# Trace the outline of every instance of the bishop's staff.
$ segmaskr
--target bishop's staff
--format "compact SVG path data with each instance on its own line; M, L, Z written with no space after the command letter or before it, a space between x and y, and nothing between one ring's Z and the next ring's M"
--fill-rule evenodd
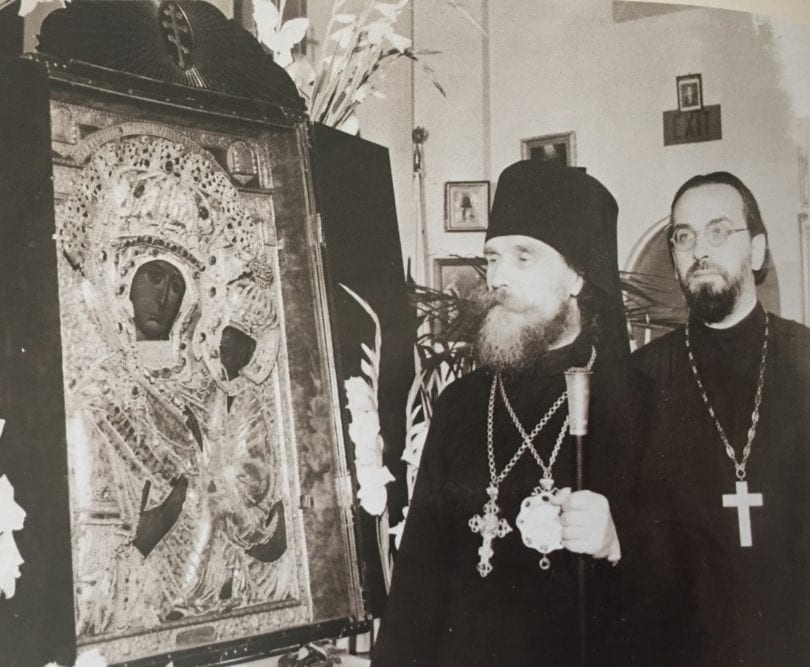
M569 433L573 437L575 446L575 486L577 491L584 490L584 460L583 447L585 437L588 433L588 421L590 390L590 383L592 372L589 367L576 367L568 369L565 374L569 413ZM579 555L577 562L577 578L580 645L580 664L586 664L587 650L587 618L585 576L585 556Z

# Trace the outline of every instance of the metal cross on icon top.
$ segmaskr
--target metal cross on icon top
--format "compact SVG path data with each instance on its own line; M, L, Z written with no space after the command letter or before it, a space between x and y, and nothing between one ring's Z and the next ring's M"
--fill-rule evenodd
M174 2L166 2L161 5L160 12L161 16L160 23L164 40L166 41L169 54L181 69L186 69L192 65L192 51L194 43L192 30L187 17L179 5Z
M486 577L492 570L491 559L494 553L492 543L496 537L502 538L513 530L505 519L498 517L499 506L495 503L498 496L498 488L492 485L487 487L487 493L490 499L485 503L483 517L477 514L468 520L468 524L472 532L481 534L483 539L482 546L478 549L479 559L477 569L481 577Z
M737 509L740 539L740 546L745 547L752 547L752 536L750 516L750 507L763 507L763 497L761 493L749 493L747 481L736 481L736 492L733 494L723 494L722 499L723 507L732 507Z

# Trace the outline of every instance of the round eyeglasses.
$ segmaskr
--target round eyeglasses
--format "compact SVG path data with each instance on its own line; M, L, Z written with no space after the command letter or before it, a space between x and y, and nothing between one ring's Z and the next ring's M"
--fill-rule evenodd
M738 228L732 228L722 220L716 220L707 224L703 231L703 235L708 245L714 247L719 247L725 244L728 239L732 234L744 231L748 231L748 227ZM676 225L670 237L670 241L674 248L679 251L690 251L694 249L697 243L698 233L695 229L688 225Z

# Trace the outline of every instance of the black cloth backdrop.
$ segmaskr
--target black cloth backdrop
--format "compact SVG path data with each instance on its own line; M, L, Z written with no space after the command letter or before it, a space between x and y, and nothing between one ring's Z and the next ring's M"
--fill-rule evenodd
M15 498L27 513L23 530L14 534L24 561L14 598L0 600L0 665L38 666L55 659L61 664L72 664L75 657L71 552L61 348L59 344L59 319L55 245L53 241L53 197L50 136L49 85L46 71L35 63L16 59L3 63L0 74L0 144L5 150L0 166L0 334L2 338L0 370L4 390L0 394L0 418L8 419L0 444L0 475L7 474L15 488Z
M760 418L747 467L749 492L763 494L764 506L750 508L753 546L740 547L737 509L722 507L721 495L735 493L735 472L699 393L686 355L683 326L639 350L633 360L655 383L656 410L643 471L638 548L628 553L635 563L637 589L629 592L634 600L635 642L640 664L677 665L806 665L810 656L810 438L810 329L771 314L766 373ZM766 314L759 305L751 315L729 330L714 330L694 321L691 326L692 347L707 393L737 455L741 455L751 421Z
M396 524L407 501L404 464L401 459L405 436L405 406L407 393L414 376L413 352L416 333L415 311L409 303L403 268L388 150L381 146L322 125L315 125L313 145L313 172L318 208L322 217L326 247L325 262L333 312L333 334L335 338L342 412L345 427L349 422L343 380L360 374L361 343L373 344L374 325L363 309L339 285L345 284L370 304L381 321L382 348L379 399L381 431L385 444L384 461L398 481L388 485L390 523ZM375 534L375 519L359 507L357 517L361 541L360 558L372 613L379 616L386 598ZM343 428L350 455L353 447Z
M20 4L19 2L14 2L0 10L0 56L14 56L21 55L23 50L23 18L18 15Z

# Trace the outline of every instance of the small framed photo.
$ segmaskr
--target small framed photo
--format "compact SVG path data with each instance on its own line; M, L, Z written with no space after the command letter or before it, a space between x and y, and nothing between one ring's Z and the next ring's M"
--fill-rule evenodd
M703 109L702 78L701 74L689 74L676 77L678 101L678 109L682 112L698 110Z
M434 286L437 290L448 294L452 294L462 299L474 298L475 293L486 290L486 260L482 257L442 257L434 259Z
M488 181L467 181L463 182L445 182L445 231L486 231L488 224L490 185Z
M470 318L476 310L474 304L477 296L486 290L486 260L482 257L470 257L453 256L434 258L433 288L445 296L437 299L430 321L431 330L435 336L450 336L457 342L462 341L471 342L474 333L468 327L474 320Z
M544 161L558 161L567 166L575 166L576 162L575 149L575 132L566 132L529 138L521 140L521 159L538 159Z

